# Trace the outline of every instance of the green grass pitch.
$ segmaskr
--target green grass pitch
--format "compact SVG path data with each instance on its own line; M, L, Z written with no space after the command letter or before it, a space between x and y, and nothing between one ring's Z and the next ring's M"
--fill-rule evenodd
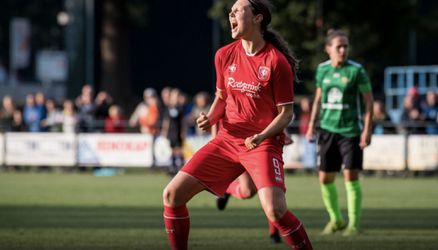
M95 177L90 174L54 173L9 173L1 172L0 177L0 249L138 249L157 250L168 249L162 218L161 193L169 178L165 174L153 172L144 172L108 177ZM346 238L339 234L331 236L320 236L319 232L327 221L327 217L320 195L317 176L299 174L286 176L288 208L301 219L305 226L315 249L438 249L438 178L388 178L362 177L364 194L363 227L364 233L356 237ZM215 198L210 194L204 191L188 204L191 220L190 249L199 250L288 249L285 245L273 245L269 242L267 234L267 224L257 197L244 201L231 198L226 211L218 211L215 206ZM341 205L346 216L345 190L339 175L337 182Z

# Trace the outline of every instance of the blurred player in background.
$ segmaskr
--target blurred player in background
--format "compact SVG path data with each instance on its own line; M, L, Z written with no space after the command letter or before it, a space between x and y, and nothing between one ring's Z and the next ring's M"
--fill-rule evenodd
M349 41L347 34L340 30L330 30L326 36L325 49L330 59L318 66L316 76L316 92L307 134L306 136L309 141L313 141L316 118L319 112L320 129L318 136L319 153L318 151L319 176L323 200L329 215L330 219L321 234L331 234L344 229L344 236L357 234L359 229L362 198L362 191L358 173L362 170L363 158L363 149L370 144L372 132L373 98L370 81L363 67L359 64L348 59ZM348 203L348 224L344 221L339 207L337 191L335 183L336 174L340 171L342 164ZM364 125L360 125L362 114Z

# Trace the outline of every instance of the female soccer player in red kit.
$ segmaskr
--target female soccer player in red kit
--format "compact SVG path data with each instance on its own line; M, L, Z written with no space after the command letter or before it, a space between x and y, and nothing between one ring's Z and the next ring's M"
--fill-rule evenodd
M192 197L202 191L207 190L219 196L224 194L229 184L246 170L256 185L261 203L268 220L278 228L290 248L313 249L302 224L288 209L286 204L282 152L284 141L283 129L288 125L293 116L293 84L296 61L291 55L286 44L280 36L267 28L271 20L269 3L264 0L237 0L233 6L229 15L232 36L236 41L219 49L216 54L215 61L217 80L216 85L217 89L215 99L207 115L201 114L197 120L198 127L206 131L220 120L222 125L218 135L196 153L171 181L164 190L163 195L165 228L172 249L187 249L190 224L189 215L186 204Z

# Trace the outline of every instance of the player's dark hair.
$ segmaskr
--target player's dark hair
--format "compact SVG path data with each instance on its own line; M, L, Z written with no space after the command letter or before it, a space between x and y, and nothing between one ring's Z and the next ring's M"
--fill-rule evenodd
M296 80L296 74L299 68L298 61L295 57L293 52L290 48L288 44L278 32L268 27L271 21L271 8L272 6L268 0L248 0L253 14L256 15L260 14L264 17L261 23L261 29L264 39L278 49L286 58L288 62L293 70Z
M333 29L329 29L327 32L325 40L325 44L326 46L331 44L332 40L337 37L345 37L348 41L348 36L346 32L342 30Z

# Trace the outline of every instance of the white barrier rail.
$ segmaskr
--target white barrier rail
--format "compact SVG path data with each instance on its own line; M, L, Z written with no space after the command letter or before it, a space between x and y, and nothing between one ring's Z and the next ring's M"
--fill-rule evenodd
M160 137L154 139L151 135L143 134L106 134L84 133L76 134L54 133L6 133L0 135L0 164L11 165L42 166L99 166L132 167L168 166L171 162L171 150L167 139ZM390 170L399 171L406 170L421 171L438 169L438 136L431 136L413 135L406 137L402 135L375 135L371 145L364 150L364 170ZM285 146L283 155L285 168L316 168L316 145L308 143L304 138L297 135L292 135L294 144ZM187 161L197 150L209 141L210 137L188 137L184 146L184 154Z
M398 171L405 170L405 160L406 156L405 151L406 139L404 135L374 135L372 138L372 142L369 146L364 149L364 159L363 166L365 170L391 170Z
M436 170L438 166L438 136L420 135L413 135L408 137L408 144L407 153L408 151L407 159L407 163L409 167L409 170Z
M78 151L77 164L81 166L105 166L138 167L151 167L153 164L153 136L145 134L79 134L77 144Z
M76 134L58 133L5 133L5 149L4 153L5 157L5 164L8 165L53 166L74 166L76 163Z

